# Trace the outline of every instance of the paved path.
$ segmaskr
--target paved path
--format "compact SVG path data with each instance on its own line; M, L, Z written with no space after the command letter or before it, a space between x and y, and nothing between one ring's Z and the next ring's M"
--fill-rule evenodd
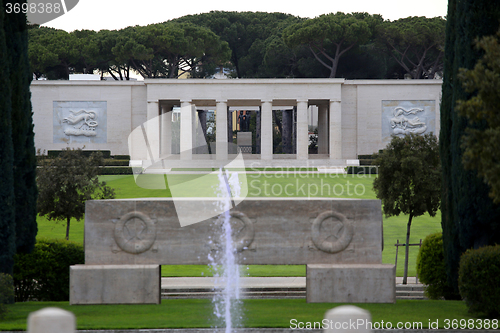
M240 288L306 288L306 277L240 277ZM209 277L177 277L167 278L163 277L161 280L161 285L162 289L202 289L215 287L215 278ZM408 277L408 284L415 284L417 278L413 277ZM396 277L395 284L401 284L403 279L402 277Z

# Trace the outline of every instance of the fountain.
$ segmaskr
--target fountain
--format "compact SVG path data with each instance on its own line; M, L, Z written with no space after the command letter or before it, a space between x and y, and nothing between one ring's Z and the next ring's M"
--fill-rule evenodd
M236 247L233 241L233 229L231 225L231 217L229 211L234 205L232 198L240 196L240 186L237 172L228 177L228 171L221 168L218 174L219 185L216 191L220 200L219 202L220 208L223 212L215 222L214 227L215 235L211 237L210 244L217 244L208 255L208 257L215 279L215 288L221 287L221 293L215 293L213 298L214 310L214 314L218 319L222 319L226 333L231 333L234 322L232 321L238 316L239 286L239 267L236 261Z

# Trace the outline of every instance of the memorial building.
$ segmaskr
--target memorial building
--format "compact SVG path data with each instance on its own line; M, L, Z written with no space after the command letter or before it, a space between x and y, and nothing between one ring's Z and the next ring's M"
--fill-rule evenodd
M359 155L371 154L385 147L393 135L434 133L438 136L441 80L361 80L327 79L147 79L143 81L33 81L31 86L36 148L42 151L57 150L68 147L92 150L109 150L112 155L131 155L132 160L169 159L171 166L216 167L228 160L235 154L233 143L240 147L246 158L269 166L343 166L355 163ZM148 142L147 149L134 149L130 136L134 129L143 132L143 142ZM317 149L310 150L311 137L317 137ZM276 149L276 135L279 131L281 138L280 150Z

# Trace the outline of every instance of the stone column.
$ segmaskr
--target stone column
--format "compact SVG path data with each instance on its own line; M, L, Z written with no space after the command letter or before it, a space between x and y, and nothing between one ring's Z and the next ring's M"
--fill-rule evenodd
M261 154L261 109L260 106L258 111L256 111L256 129L255 140L256 148L255 153L257 154Z
M307 114L308 108L308 100L298 100L297 103L297 160L308 160L308 146L309 142L308 131L308 118Z
M272 116L272 101L262 101L261 104L261 160L272 160L273 156L273 139Z
M157 162L160 155L160 140L159 107L159 100L147 100L147 121L143 124L143 128L145 136L147 151L147 157L144 159L149 161L149 163L153 163Z
M330 118L329 125L329 151L331 160L338 160L342 159L342 126L341 105L341 101L330 101L330 110L329 114Z
M172 147L172 113L170 107L162 106L161 111L162 111L161 120L160 127L161 125L161 145L160 143L161 151L161 156L164 158L169 156L172 152L171 145Z
M223 100L224 101L216 101L216 160L228 160L228 122L227 101Z
M181 101L181 110L180 139L180 156L181 160L192 160L193 148L193 131L195 116L195 108L190 101Z
M328 105L319 105L318 108L318 154L329 154L329 144L328 146L329 141L328 128L329 124L328 113Z

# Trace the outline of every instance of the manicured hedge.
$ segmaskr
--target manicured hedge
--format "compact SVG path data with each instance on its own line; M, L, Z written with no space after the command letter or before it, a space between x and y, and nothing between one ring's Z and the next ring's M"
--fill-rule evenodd
M47 301L65 301L69 300L69 266L84 263L84 251L83 246L70 241L62 240L38 240L32 253L28 254L16 254L14 268L14 279L15 297L16 301L26 301L30 300Z
M133 169L130 167L101 167L99 173L101 175L132 175L133 173Z
M378 166L374 166L373 165L369 166L349 166L347 170L347 174L354 174L367 175L371 175L378 174Z
M99 152L101 153L103 158L110 158L111 156L111 152L108 150L82 150L82 154L86 157L89 157L92 153ZM47 151L49 159L50 158L53 158L58 157L62 150L49 150Z
M128 155L113 155L112 157L116 160L130 160L130 156Z
M129 166L129 160L121 159L104 159L104 166Z
M474 250L468 250L461 256L459 268L459 275L458 284L460 292L468 307L470 312L483 313L489 317L500 317L500 244L493 246L487 246Z
M421 282L427 285L425 292L427 296L432 299L439 299L443 297L446 299L453 299L454 297L453 289L448 282L446 272L444 257L442 234L440 231L439 233L429 234L424 240L417 256L417 273Z

